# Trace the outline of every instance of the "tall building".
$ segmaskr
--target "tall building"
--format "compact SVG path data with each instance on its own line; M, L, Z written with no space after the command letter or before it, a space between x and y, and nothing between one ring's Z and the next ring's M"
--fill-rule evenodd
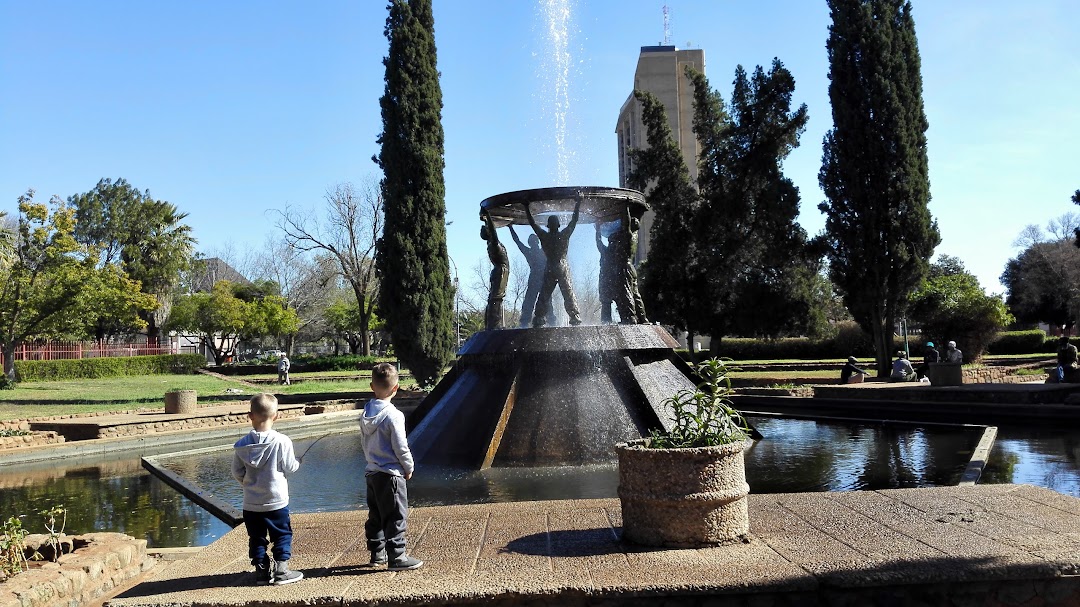
M664 104L672 132L681 150L692 181L697 183L699 146L693 131L693 85L685 73L685 67L689 66L700 72L705 73L704 51L700 49L679 50L673 46L642 46L634 78L634 89L650 92ZM627 187L627 178L632 168L628 150L647 147L647 134L641 118L641 105L634 96L633 89L620 110L616 128L619 163L619 187ZM653 220L653 211L648 211L642 219L635 262L640 263L647 255L649 247L649 236Z

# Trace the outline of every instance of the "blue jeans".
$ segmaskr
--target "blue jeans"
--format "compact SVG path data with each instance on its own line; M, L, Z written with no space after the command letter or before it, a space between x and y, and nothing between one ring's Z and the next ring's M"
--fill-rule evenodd
M289 510L287 506L280 509L267 512L243 511L244 522L249 536L249 555L252 565L265 561L267 556L267 546L273 542L272 552L274 560L280 562L289 560L291 556L292 531Z

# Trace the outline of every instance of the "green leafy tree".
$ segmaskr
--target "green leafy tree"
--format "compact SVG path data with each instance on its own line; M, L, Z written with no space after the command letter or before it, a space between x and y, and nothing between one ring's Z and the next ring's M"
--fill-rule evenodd
M695 222L696 262L704 271L706 297L693 321L711 335L715 353L723 336L733 334L773 337L792 332L801 332L809 315L811 286L817 268L804 231L797 223L799 192L790 179L783 174L783 161L796 146L808 120L806 105L790 109L795 80L779 60L774 60L768 73L759 65L751 76L739 65L736 71L729 116L720 94L712 90L703 74L689 70L695 91L694 128L701 146L698 182L702 205Z
M14 379L14 352L19 345L32 338L83 338L92 333L92 329L103 316L111 322L139 327L139 314L154 308L154 298L141 292L139 283L130 279L116 266L98 267L99 251L78 242L75 237L75 211L54 196L48 205L35 202L33 189L19 197L16 235L2 239L5 253L0 257L0 344L4 361L4 372L9 379Z
M266 336L279 336L295 331L298 323L295 311L288 308L282 296L271 293L276 287L270 284L241 287L239 295L230 281L217 281L209 292L199 292L178 297L172 308L166 328L195 334L212 354L216 364L222 365L241 339L250 339Z
M969 360L977 360L1000 330L1013 321L1000 295L986 295L975 276L966 271L959 259L949 256L941 256L940 260L930 267L928 279L911 295L911 318L921 325L924 333L939 341L954 340L963 345L962 349Z
M1000 279L1007 289L1006 304L1019 321L1031 323L1043 322L1060 327L1071 328L1080 314L1080 248L1075 247L1071 236L1080 224L1080 215L1066 214L1049 223L1046 232L1034 225L1027 226L1013 245L1024 248L1017 256L1009 260Z
M370 345L370 337L365 338L365 333L370 334L372 320L377 321L373 314L365 319L361 313L360 308L354 298L343 295L328 306L324 312L327 326L334 337L344 339L348 345L351 354L357 354L361 352L361 348L365 341Z
M385 217L383 234L378 242L376 263L381 285L379 309L383 312L397 355L422 385L433 385L454 353L453 316L453 289L451 283L445 231L444 137L441 121L442 98L437 67L431 0L391 0L385 32L390 44L385 64L385 91L380 100L383 128L378 140L380 152L375 161L383 171L381 186Z
M673 136L663 104L652 93L635 91L635 97L642 105L642 119L647 131L648 148L631 150L630 157L634 168L629 177L629 186L645 192L647 202L655 214L649 238L649 254L641 269L641 291L650 318L673 327L677 330L689 332L688 343L694 344L694 333L699 329L690 322L701 303L699 297L704 292L705 271L700 265L695 241L690 238L699 208L698 197L679 147Z
M1078 228L1074 228L1075 242L1076 246L1080 248L1080 227L1076 227ZM1074 204L1080 205L1080 188L1074 194L1071 199Z
M195 241L188 226L182 222L187 216L169 202L153 199L148 190L141 192L122 179L101 179L92 191L69 197L68 204L74 209L76 222L74 233L76 241L99 250L99 265L116 265L130 278L139 282L143 292L155 297L157 304L154 308L140 313L149 342L157 342L160 336L160 325L167 314L173 291L178 284L181 273L190 264ZM95 332L100 340L110 333L123 332L127 327L110 326L106 318L102 318Z
M827 218L822 242L828 250L829 274L853 316L873 338L879 373L887 373L892 345L893 325L903 312L911 294L925 278L933 250L940 241L938 229L927 208L930 196L925 132L928 127L922 100L921 65L910 2L903 0L828 0L832 19L827 46L830 68L830 94L834 127L825 136L819 182L827 199L818 206Z

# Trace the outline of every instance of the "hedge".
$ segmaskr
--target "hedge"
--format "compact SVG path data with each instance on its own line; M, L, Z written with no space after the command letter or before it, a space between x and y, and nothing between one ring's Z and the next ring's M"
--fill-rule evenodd
M294 361L294 368L299 367L304 371L349 371L354 372L360 369L369 369L380 360L374 356L350 355L328 356L299 355Z
M988 346L988 354L1023 354L1040 353L1050 351L1056 351L1056 338L1049 338L1044 331L1037 329L1033 330L1000 332Z
M198 369L206 367L206 361L203 356L196 354L178 354L126 357L105 357L43 361L27 360L14 362L16 376L20 382L83 379L161 374L194 374Z
M736 360L812 360L845 358L852 355L862 358L873 358L874 351L868 336L856 327L842 327L837 335L831 339L815 340L803 337L770 340L747 338L725 337L720 342L719 355ZM1000 332L989 345L987 354L1039 354L1056 352L1058 337L1048 337L1042 330ZM907 340L912 353L920 353L926 338L922 335L911 335ZM903 348L902 337L894 337L894 349L898 350ZM688 360L687 350L679 350L679 355ZM1080 337L1069 340L1080 348ZM939 351L946 345L942 342L937 344ZM959 344L962 351L965 344Z

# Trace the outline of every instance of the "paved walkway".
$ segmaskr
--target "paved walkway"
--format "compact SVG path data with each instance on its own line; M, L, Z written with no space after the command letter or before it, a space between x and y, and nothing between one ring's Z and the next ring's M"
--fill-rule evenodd
M304 571L305 580L282 587L251 586L244 528L237 528L190 559L168 563L154 577L108 602L113 607L240 605L284 606L303 605L658 605L697 605L940 604L1079 605L1080 597L1080 500L1033 486L995 485L837 493L750 495L751 536L747 544L696 550L655 550L621 544L621 515L618 500L547 501L420 508L413 509L410 522L410 552L427 563L420 570L396 573L364 567L368 557L362 538L363 511L294 515L295 540L292 567Z

